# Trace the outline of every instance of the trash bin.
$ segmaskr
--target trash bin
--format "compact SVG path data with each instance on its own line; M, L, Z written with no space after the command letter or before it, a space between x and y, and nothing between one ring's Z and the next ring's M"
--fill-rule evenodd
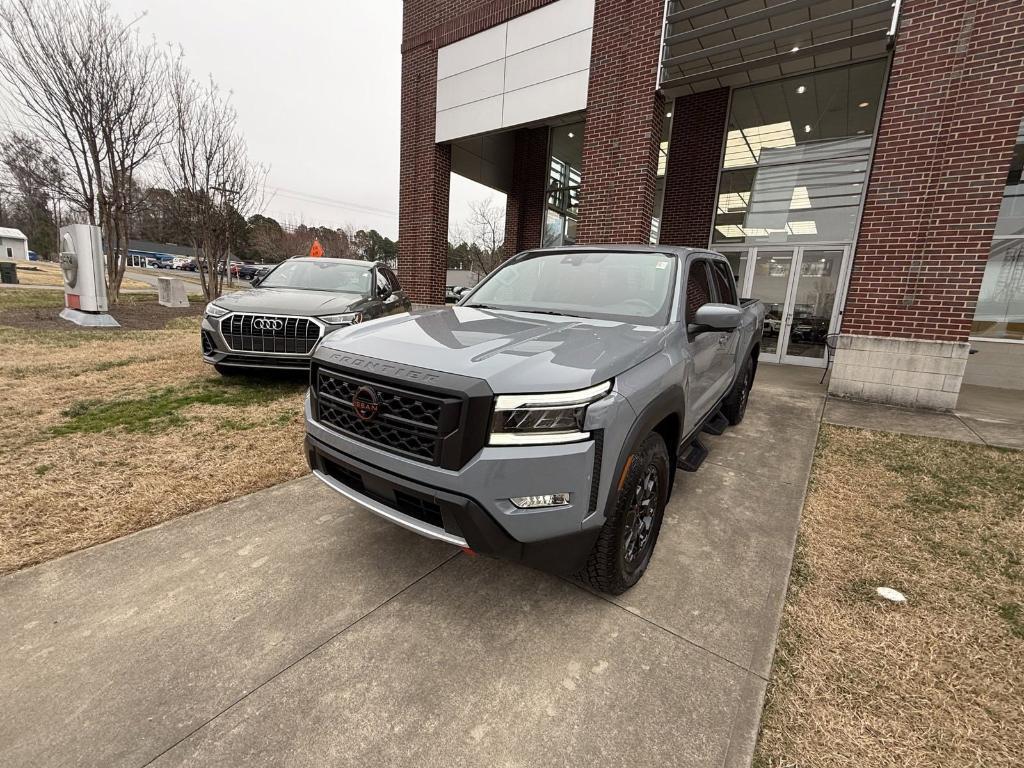
M15 263L11 262L0 262L0 283L9 284L18 284L17 267Z

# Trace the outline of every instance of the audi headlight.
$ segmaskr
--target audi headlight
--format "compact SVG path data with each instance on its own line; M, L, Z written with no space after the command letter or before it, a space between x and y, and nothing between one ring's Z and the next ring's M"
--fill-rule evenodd
M517 395L502 395L497 397L490 431L489 444L498 446L551 444L575 442L589 438L589 433L583 431L587 406L605 396L611 389L613 382L609 381L586 389L561 393Z
M347 325L356 324L362 321L363 317L360 312L354 312L350 313L345 313L323 316L319 319L328 325Z
M207 317L216 318L228 314L230 310L224 308L211 302L206 305L204 312Z

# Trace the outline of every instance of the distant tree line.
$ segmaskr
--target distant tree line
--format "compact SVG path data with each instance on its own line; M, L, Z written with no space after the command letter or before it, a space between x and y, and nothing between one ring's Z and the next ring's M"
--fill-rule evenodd
M13 106L3 117L13 122L0 141L0 225L23 229L33 249L52 257L58 252L58 228L66 223L86 222L100 226L106 253L106 283L115 303L128 261L129 240L142 239L193 246L203 263L202 288L209 299L220 295L227 259L237 257L270 262L307 251L316 237L329 255L395 259L396 244L373 230L343 230L308 226L286 227L264 215L266 167L251 161L229 95L211 81L197 81L186 66L182 52L142 38L133 21L124 22L106 0L4 0L0 5L0 78Z

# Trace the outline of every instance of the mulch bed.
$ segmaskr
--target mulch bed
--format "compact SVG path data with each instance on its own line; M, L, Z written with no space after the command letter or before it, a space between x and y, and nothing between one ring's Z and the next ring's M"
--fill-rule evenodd
M193 302L188 308L172 308L161 306L154 300L113 306L109 312L120 324L123 330L160 330L165 328L168 322L177 318L198 316L202 314L205 304L201 302ZM86 332L115 332L119 329L89 328L81 328L59 317L61 307L11 309L0 312L0 325L29 330L51 331L56 330L68 330Z

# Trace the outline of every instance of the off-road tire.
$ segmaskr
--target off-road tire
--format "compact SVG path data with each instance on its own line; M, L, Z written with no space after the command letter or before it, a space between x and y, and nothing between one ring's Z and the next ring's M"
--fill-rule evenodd
M621 594L637 583L647 569L659 535L668 496L670 477L668 452L661 436L651 432L632 453L622 488L613 491L616 495L614 511L604 524L586 564L576 576L596 590L613 595ZM657 479L652 501L654 507L649 526L642 525L648 533L641 548L637 548L636 540L629 535L638 535L634 525L642 496L650 492L641 485L652 473ZM627 557L627 549L633 545L634 558Z
M754 374L753 359L748 357L740 373L722 404L721 411L731 425L738 425L744 418Z

